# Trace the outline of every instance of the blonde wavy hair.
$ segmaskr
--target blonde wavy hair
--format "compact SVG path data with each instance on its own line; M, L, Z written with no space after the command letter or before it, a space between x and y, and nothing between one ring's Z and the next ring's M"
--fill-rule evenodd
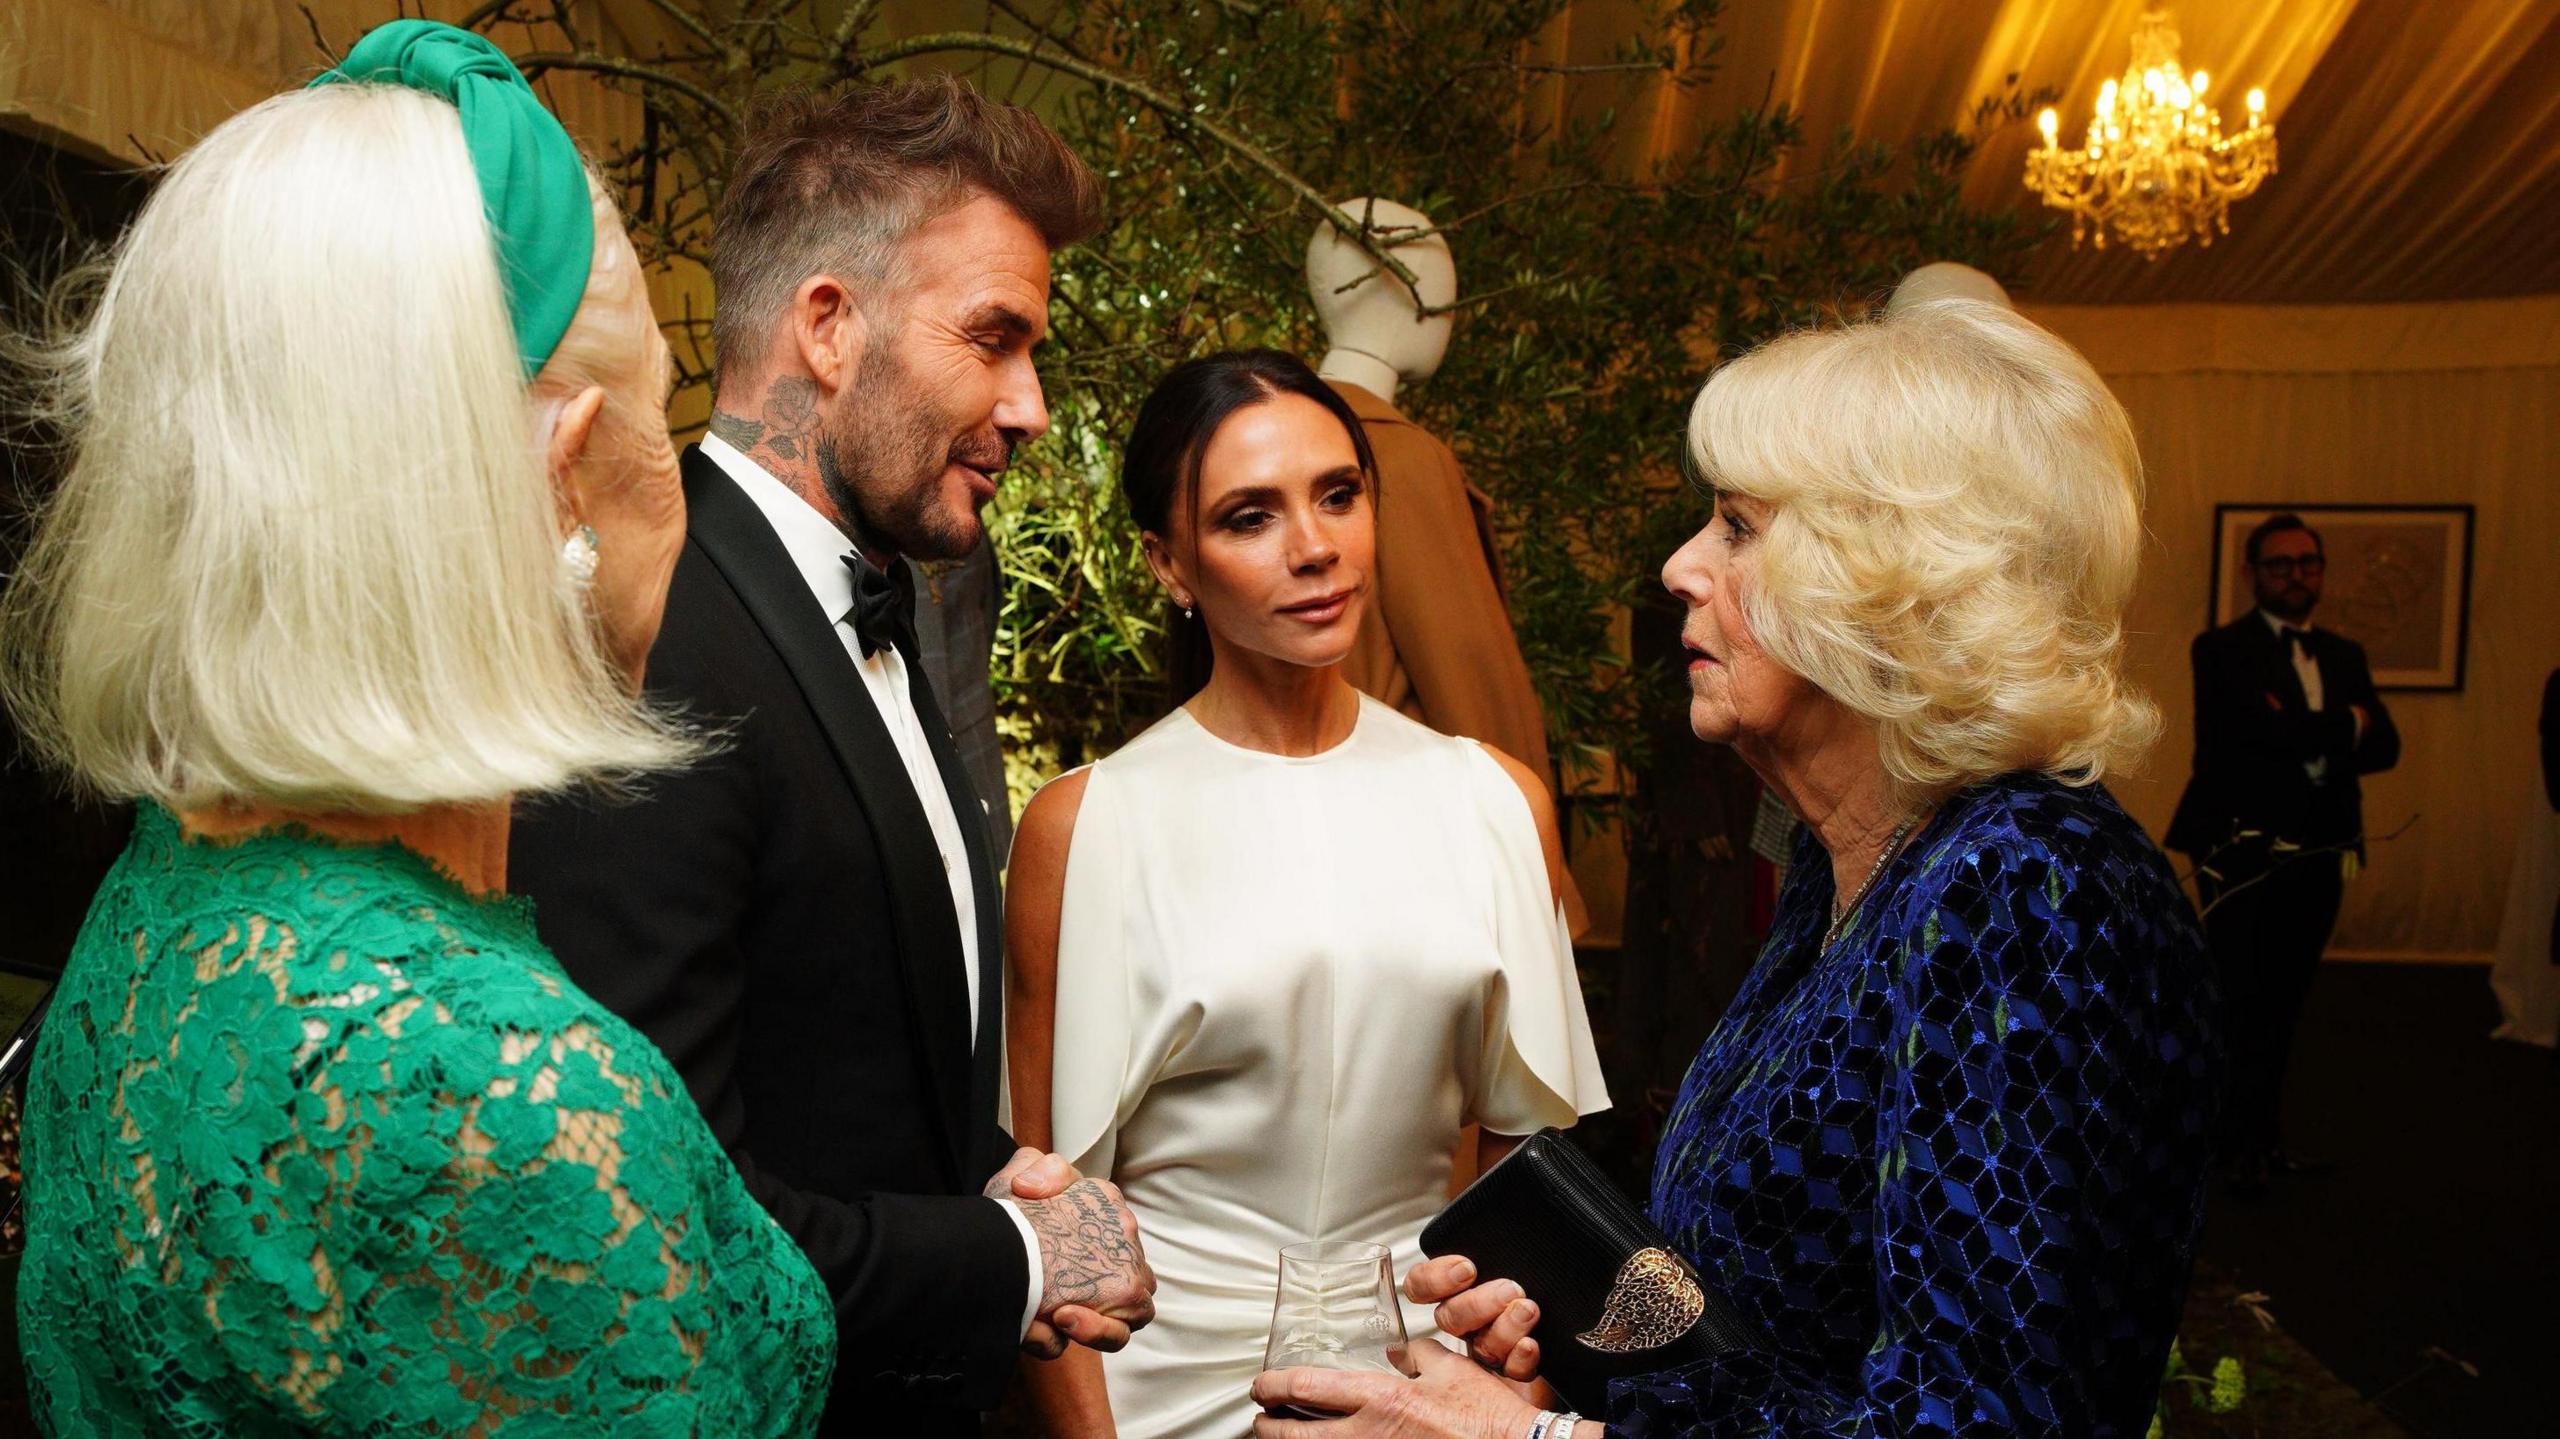
M1948 298L1856 324L1782 337L1719 369L1694 402L1688 436L1692 459L1706 484L1771 506L1743 611L1769 656L1874 724L1887 774L1905 801L1931 802L1969 784L2015 770L2037 770L2083 785L2132 760L2158 736L2159 713L2121 674L2122 614L2133 590L2142 540L2142 475L2130 420L2096 373L2072 347L2001 305Z
M598 192L599 265L568 337L527 390L476 178L452 106L397 87L338 85L280 95L227 120L171 167L115 251L93 309L54 342L14 347L67 433L74 458L0 610L0 685L36 751L93 791L185 808L252 800L303 810L391 812L627 777L686 759L694 741L633 698L560 564L562 518L543 458L561 397L597 382L627 411L659 398L619 396L645 368L640 342L595 299L639 280L610 203Z

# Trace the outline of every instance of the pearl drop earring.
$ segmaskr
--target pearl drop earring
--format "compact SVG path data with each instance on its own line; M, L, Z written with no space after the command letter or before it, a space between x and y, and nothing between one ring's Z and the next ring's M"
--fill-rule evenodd
M560 554L561 571L572 588L583 591L592 585L600 563L600 546L597 534L591 525L580 523L564 542Z

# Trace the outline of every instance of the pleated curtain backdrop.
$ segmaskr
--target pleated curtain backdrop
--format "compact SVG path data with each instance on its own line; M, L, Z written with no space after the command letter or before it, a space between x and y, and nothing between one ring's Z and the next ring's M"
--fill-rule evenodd
M2560 463L2560 297L2438 305L2326 307L2052 307L2028 312L2087 353L2134 416L2146 462L2151 543L2129 625L2132 670L2163 708L2168 730L2142 775L2117 789L2155 834L2165 827L2192 755L2192 693L2186 646L2204 622L2216 502L2473 504L2476 508L2467 685L2460 693L2387 693L2405 741L2401 765L2366 782L2367 828L2382 833L2419 814L2405 837L2376 849L2365 875L2349 891L2334 947L2348 953L2485 960L2496 941L2520 825L2543 803L2535 735L2542 683L2560 658L2560 517L2554 470Z

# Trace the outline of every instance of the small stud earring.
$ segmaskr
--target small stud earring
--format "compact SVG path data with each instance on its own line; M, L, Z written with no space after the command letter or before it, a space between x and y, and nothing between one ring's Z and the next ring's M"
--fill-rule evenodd
M591 525L580 523L564 542L560 554L560 566L562 573L572 588L583 591L592 585L600 563L600 546L597 534Z

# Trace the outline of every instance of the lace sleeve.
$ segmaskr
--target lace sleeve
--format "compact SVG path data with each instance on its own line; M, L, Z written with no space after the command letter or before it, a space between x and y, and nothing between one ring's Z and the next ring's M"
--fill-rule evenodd
M814 1427L835 1355L832 1307L801 1251L751 1198L662 1054L563 975L519 903L473 897L397 845L341 846L287 829L216 845L186 841L168 813L145 805L67 964L28 1088L28 1243L16 1296L30 1389L45 1431L122 1438L288 1433L342 1436L805 1435Z
M707 1338L716 1329L714 1228L699 1211L707 1195L679 1122L688 1112L659 1065L623 1064L609 1033L565 1000L556 974L492 965L432 997L412 991L403 969L381 962L375 975L270 1012L298 1028L290 1101L262 1128L241 1108L216 1133L249 1163L247 1185L211 1189L198 1237L209 1339L282 1420L345 1432L474 1435L695 1432L740 1376L703 1370Z

